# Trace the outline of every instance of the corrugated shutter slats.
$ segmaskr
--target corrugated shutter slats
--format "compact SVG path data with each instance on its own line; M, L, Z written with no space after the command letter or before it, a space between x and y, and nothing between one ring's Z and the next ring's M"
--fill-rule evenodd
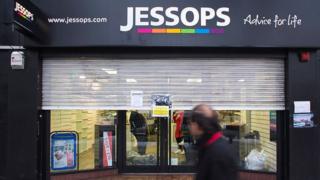
M43 65L43 109L137 109L130 106L130 91L143 91L144 98L144 106L140 109L149 109L151 104L150 100L152 94L170 94L173 104L173 109L191 109L195 104L204 103L212 105L215 109L238 110L284 110L284 61L280 59L172 59L118 60L102 59L90 60L68 59L45 59Z

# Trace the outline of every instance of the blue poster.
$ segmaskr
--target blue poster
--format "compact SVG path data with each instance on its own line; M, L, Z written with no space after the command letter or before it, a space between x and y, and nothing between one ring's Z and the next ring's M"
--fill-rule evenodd
M293 116L293 127L296 128L310 128L314 127L314 123L312 118L314 117L313 113L295 113Z
M51 151L50 155L51 163L51 170L55 171L62 170L76 170L77 166L77 136L76 132L53 132L51 135Z

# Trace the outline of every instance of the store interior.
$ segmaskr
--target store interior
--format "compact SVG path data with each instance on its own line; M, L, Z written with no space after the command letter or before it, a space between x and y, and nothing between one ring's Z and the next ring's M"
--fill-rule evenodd
M277 171L276 126L276 111L226 110L219 110L219 115L220 123L223 128L224 136L236 151L239 158L239 165L241 169L275 172ZM51 110L51 133L65 131L75 131L78 135L78 171L104 168L102 161L103 158L100 151L101 142L103 141L101 134L101 129L106 128L112 129L113 133L113 164L116 164L116 155L117 149L115 132L117 129L117 111L103 110ZM159 164L159 141L161 137L159 127L159 118L152 117L151 111L148 110L126 111L126 166L153 166ZM168 165L175 166L192 166L196 164L197 160L197 151L195 145L195 139L191 137L188 131L188 119L190 115L190 111L184 110L171 111L171 115L168 122L168 135L169 139L168 146L169 150ZM50 171L53 173L57 171Z

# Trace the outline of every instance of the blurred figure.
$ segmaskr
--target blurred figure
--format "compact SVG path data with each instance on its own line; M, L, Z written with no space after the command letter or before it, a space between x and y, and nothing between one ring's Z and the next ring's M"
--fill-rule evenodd
M148 135L147 123L145 118L142 114L135 111L132 111L130 117L129 122L130 120L131 130L132 134L136 137L137 143L138 153L141 155L145 155L146 151L148 137L146 136Z
M222 129L218 121L218 113L210 108L212 107L203 104L195 107L192 112L192 115L189 121L189 127L191 135L195 137L198 150L198 155L199 159L198 166L198 171L196 176L196 180L237 180L238 178L237 165L236 154L235 154L226 140L222 138Z

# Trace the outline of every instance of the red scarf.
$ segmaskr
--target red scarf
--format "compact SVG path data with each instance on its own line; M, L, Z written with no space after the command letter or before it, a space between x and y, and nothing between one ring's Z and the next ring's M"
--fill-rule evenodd
M220 138L222 137L222 132L220 132L222 131L218 132L212 135L208 141L206 142L205 146L209 146L211 144L215 142Z

